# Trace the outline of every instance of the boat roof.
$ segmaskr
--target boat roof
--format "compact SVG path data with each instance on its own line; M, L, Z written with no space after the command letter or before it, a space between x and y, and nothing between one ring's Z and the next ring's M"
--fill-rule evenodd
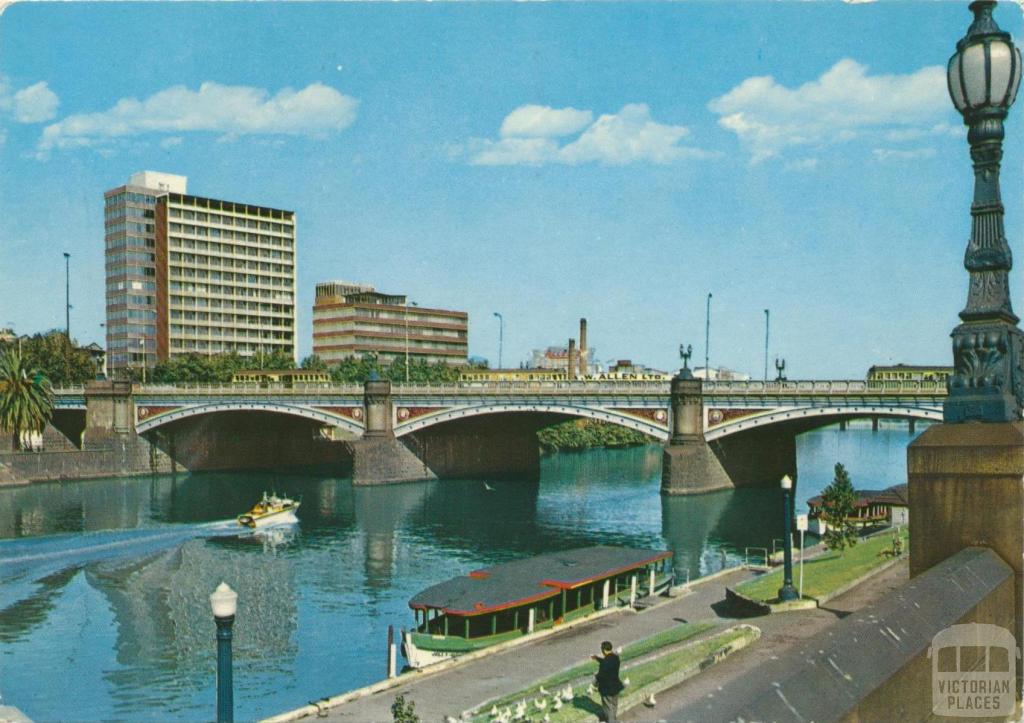
M438 609L451 614L474 615L494 612L523 605L557 595L564 589L571 589L670 557L673 553L665 551L607 546L593 546L584 548L547 553L528 558L500 564L474 571L427 588L410 599L409 606L415 609Z

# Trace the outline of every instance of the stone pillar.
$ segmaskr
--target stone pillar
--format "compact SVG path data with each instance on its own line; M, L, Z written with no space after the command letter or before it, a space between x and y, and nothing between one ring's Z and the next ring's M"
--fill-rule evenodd
M910 542L910 573L912 577L919 575L967 547L984 546L992 548L1015 572L1015 635L1019 646L1024 639L1024 445L1024 422L944 424L932 426L908 447L908 478ZM1018 697L1020 694L1022 668L1018 665Z
M602 593L602 601L601 608L605 609L608 607L609 603L610 581L606 579L603 584Z
M630 578L630 588L629 607L634 608L636 604L637 594L637 575L633 574Z
M365 430L362 438L345 443L353 459L353 485L357 486L396 483L433 479L437 477L422 459L396 438L394 432L391 384L388 380L371 379L364 382L364 410Z
M535 608L531 607L528 612L527 634L533 633L535 629Z
M908 420L908 434L914 434L916 430L916 420L912 418Z
M693 378L688 369L684 369L671 381L671 438L663 454L663 468L661 492L668 495L693 494L731 488L735 486L717 457L704 438L704 416L701 380Z
M135 415L131 382L123 381L92 381L85 386L86 414L86 422L83 438L84 445L101 443L112 438L122 438L134 432Z
M364 437L393 437L393 412L391 396L391 382L387 380L371 379L364 382L364 412L365 428Z

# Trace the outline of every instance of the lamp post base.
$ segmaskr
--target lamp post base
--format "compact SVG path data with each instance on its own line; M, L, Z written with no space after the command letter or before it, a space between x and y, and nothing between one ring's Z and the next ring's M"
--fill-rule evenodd
M799 599L800 595L794 586L790 583L786 583L778 590L778 598L780 602L787 602Z

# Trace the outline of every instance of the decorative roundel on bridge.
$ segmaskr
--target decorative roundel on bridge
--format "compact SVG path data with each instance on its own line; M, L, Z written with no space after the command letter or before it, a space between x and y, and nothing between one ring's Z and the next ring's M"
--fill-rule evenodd
M140 407L138 410L138 414L140 418L144 418L149 415L149 411L148 407Z
M656 420L660 422L664 422L667 418L667 413L663 410L657 410L654 415Z
M400 408L398 411L398 417L403 420L408 419L410 414L408 409L404 408Z
M712 424L716 424L721 423L724 417L723 412L717 409L713 409L709 411L709 422Z
M352 417L355 419L361 419L362 417L362 410L358 408L352 410Z

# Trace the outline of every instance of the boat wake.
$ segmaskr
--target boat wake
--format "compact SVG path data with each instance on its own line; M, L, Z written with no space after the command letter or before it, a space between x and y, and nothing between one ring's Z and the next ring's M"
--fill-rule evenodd
M220 520L206 523L89 532L84 534L72 533L0 541L0 573L13 567L31 566L48 561L57 561L75 564L128 554L146 553L199 537L213 537L237 535L240 530L236 520Z

